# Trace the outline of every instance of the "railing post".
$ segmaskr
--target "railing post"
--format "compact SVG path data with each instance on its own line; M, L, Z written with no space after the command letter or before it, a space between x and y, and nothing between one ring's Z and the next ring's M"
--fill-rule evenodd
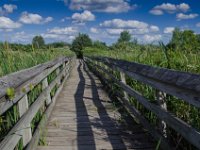
M165 93L161 91L158 91L157 89L156 94L156 99L158 104L162 109L167 110L166 97L166 93ZM162 120L161 119L158 123L158 125L159 129L165 138L167 137L167 127L166 123Z
M56 70L56 75L58 76L60 74L60 70L59 66ZM59 86L61 83L61 79L57 79L59 80L57 82Z
M126 84L126 80L125 75L124 73L120 71L120 75L121 81L122 83ZM124 96L127 100L128 99L128 95L127 92L124 91L123 94L124 92Z
M21 131L23 142L23 147L25 147L30 141L32 137L31 126L31 124L27 122L28 123L24 124L23 129ZM29 105L28 107L28 98L26 94L18 103L19 111L20 118L25 114L28 109Z
M50 90L49 92L48 89L45 96L46 98L46 105L48 106L51 102ZM48 87L48 81L46 77L42 82L42 90L43 90Z

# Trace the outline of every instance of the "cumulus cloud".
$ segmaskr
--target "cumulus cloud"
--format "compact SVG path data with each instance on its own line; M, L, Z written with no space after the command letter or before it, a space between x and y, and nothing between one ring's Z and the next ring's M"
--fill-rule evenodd
M128 11L137 7L137 5L131 5L128 1L124 0L71 0L71 3L69 5L70 9L75 10L86 10L99 12L114 13L128 12Z
M54 27L56 28L50 29L47 30L48 34L52 34L61 35L61 34L66 35L70 35L78 33L78 32L77 28L73 27L66 27L62 28L58 27Z
M197 15L199 14L194 13L196 14L186 14L180 13L176 15L177 20L181 21L179 20L193 19L199 16Z
M9 18L3 16L1 17L0 18L0 29L3 29L8 31L12 31L14 29L20 28L22 25L19 23L14 21Z
M13 11L17 9L17 6L12 4L5 4L1 7L0 8L0 15L5 15L6 14L13 13Z
M112 19L114 20L109 20L105 21L102 23L100 25L101 28L105 28L105 30L108 34L113 35L118 35L123 31L125 30L130 32L132 34L144 34L152 32L158 32L160 28L154 25L150 25L144 22L143 22L136 20L128 20L116 19Z
M85 10L84 12L80 13L75 13L72 15L72 19L74 23L84 23L88 21L94 21L95 19L95 15L90 12L91 11Z
M198 27L200 27L200 22L195 25Z
M12 36L11 41L14 42L26 43L30 43L30 42L34 36L33 34L28 34L23 31L19 32L17 32L13 35Z
M13 13L14 10L18 8L17 7L16 5L8 4L4 4L3 7L7 13Z
M182 3L178 5L173 4L169 3L163 3L163 4L155 6L154 8L150 10L150 13L154 15L161 15L165 13L163 12L170 13L183 12L187 12L190 8L190 6L188 4L184 3Z
M159 31L159 27L154 25L151 25L149 29L151 32L158 32Z
M166 27L166 29L165 27L163 32L166 34L171 34L174 30L176 28L172 27Z
M105 21L99 25L102 27L113 28L123 28L127 29L132 28L138 28L136 29L143 28L147 28L148 26L148 24L147 23L135 20L128 20L116 19L112 19L114 20L109 20Z
M90 30L91 33L99 33L99 30L97 28L91 27Z
M143 39L145 43L149 43L156 42L160 41L162 39L162 35L158 34L152 35L150 35L147 34L143 36Z
M62 27L64 28L59 27L55 27L51 29L48 29L46 33L41 34L45 39L49 40L49 39L53 41L66 41L71 42L75 37L78 33L78 28L69 26L67 27Z
M47 23L53 20L53 18L51 17L44 18L38 14L28 13L29 12L24 12L20 15L22 16L20 17L19 21L25 24L42 24Z

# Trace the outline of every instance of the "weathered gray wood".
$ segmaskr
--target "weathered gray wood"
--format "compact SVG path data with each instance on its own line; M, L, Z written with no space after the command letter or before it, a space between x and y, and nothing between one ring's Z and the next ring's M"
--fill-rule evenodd
M51 102L51 100L50 91L46 91L46 97L45 95L46 99L46 105L48 106ZM42 90L46 89L48 87L48 83L47 76L42 82Z
M164 149L169 150L173 150L173 149L169 144L165 138L150 124L148 120L144 117L143 116L135 107L130 104L128 99L126 98L120 93L116 91L113 93L120 99L118 99L125 108L130 114L134 119L136 117L139 121L144 127L146 129L150 132L157 141L161 140L161 148L164 150ZM99 76L100 75L101 78L108 87L110 89L112 89L109 84L110 84L109 80L111 79L107 79L101 74L102 73L98 71L96 72ZM110 78L112 76L111 80L113 81L114 76L113 76L106 70L104 70L104 74L105 73L109 74ZM98 66L95 67L99 67L100 70L100 67ZM105 68L101 68L102 70Z
M156 99L159 106L163 109L167 111L166 97L166 93L165 93L161 91L156 91ZM164 120L159 120L159 124L158 125L161 132L166 139L167 137L167 126L166 122L162 121Z
M193 74L184 72L169 70L170 69L157 68L145 65L118 60L116 60L108 58L89 58L100 61L104 63L113 69L117 69L122 72L135 79L151 86L159 90L175 96L186 101L187 102L197 107L200 107L200 96L199 92L200 88L199 87L200 75ZM164 72L166 74L163 76Z
M199 132L183 121L178 118L174 116L170 113L156 105L152 103L151 103L138 92L134 90L130 87L119 81L106 70L103 68L97 65L93 64L95 66L93 67L98 67L98 69L100 69L105 73L109 74L109 75L112 79L114 81L118 84L130 95L134 97L144 106L149 110L156 114L161 120L163 120L171 127L179 133L186 139L191 143L197 147L200 148L200 132Z
M2 114L16 103L27 93L31 90L31 87L33 87L39 83L52 72L57 68L64 62L68 61L71 58L61 58L59 59L54 60L56 61L46 63L41 65L38 65L38 67L34 67L30 69L26 69L26 70L15 73L12 74L1 78L0 81L1 83L5 83L0 85L0 115ZM12 101L8 100L6 100L5 95L6 97L6 92L7 88L14 88L15 92L15 97Z
M53 96L52 102L46 110L44 114L42 119L41 119L40 123L37 128L33 136L33 137L28 145L27 144L26 150L33 150L37 148L35 147L37 147L40 136L42 136L42 135L44 131L48 120L51 114L54 107L59 94L60 94L60 93L62 89L64 84L68 78L69 77L69 73L68 75L66 75L63 81L57 91L54 97ZM66 68L65 64L62 72L63 76L66 72L65 70L67 70L69 65L68 63Z
M24 148L27 144L28 143L29 143L32 137L31 127L30 123L27 123L25 126L27 127L21 130L23 142L23 143ZM21 118L28 110L28 98L26 94L18 103L19 113L19 114Z
M126 80L125 75L123 72L120 72L121 83L122 81L125 85L126 84ZM124 90L124 96L127 100L128 99L128 95Z
M63 70L50 85L43 90L43 91L36 100L26 112L20 119L17 123L11 130L0 144L0 149L3 150L14 149L16 145L19 141L20 140L23 133L22 131L25 129L27 129L27 125L29 125L35 115L44 103L46 99L46 94L47 92L52 90L55 85L56 85L58 80L60 80L63 75L64 75L65 71L66 70ZM58 63L60 65L56 66L58 65L55 66L58 67L61 65ZM52 71L52 70L48 72L51 73Z
M60 95L57 100L47 126L46 141L47 146L39 146L38 149L49 149L53 148L58 149L62 146L62 148L69 149L80 149L84 148L91 149L129 149L140 148L146 149L155 147L154 143L150 139L148 142L148 135L144 135L144 133L144 131L141 126L136 129L138 133L139 132L143 134L143 136L138 139L142 140L137 140L138 138L129 138L132 143L129 144L122 139L130 137L131 132L130 131L124 134L121 131L121 127L117 125L117 120L116 120L119 115L115 117L115 113L118 114L110 102L110 100L103 90L101 88L100 81L93 75L89 72L85 65L82 61L78 62L77 60L76 64L76 68L72 69L72 74L67 83L64 87ZM137 137L133 133L132 137Z

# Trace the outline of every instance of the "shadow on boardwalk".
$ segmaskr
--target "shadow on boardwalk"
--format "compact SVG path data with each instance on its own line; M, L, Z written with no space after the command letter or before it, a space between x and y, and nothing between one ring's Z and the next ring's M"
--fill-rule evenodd
M112 147L112 149L126 149L126 147L121 138L118 130L112 117L111 119L105 107L101 102L100 98L99 97L98 88L99 88L95 81L94 77L91 74L87 69L84 63L80 59L79 64L79 65L77 69L79 76L80 80L75 94L75 99L77 115L77 145L79 150L83 149L83 145L89 145L88 149L93 150L98 149L96 146L94 134L98 134L96 132L91 129L96 128L102 130L102 133L98 133L108 135L103 140L107 141ZM92 123L89 117L90 116L84 102L84 98L92 100L94 105L97 109L98 118L96 118L96 121L92 120ZM86 87L90 87L91 91L91 97L84 97L84 91ZM90 81L90 84L86 84L86 80L85 78ZM84 127L86 132L82 132ZM83 117L80 116L85 116L83 120ZM85 137L86 135L87 139L83 137Z

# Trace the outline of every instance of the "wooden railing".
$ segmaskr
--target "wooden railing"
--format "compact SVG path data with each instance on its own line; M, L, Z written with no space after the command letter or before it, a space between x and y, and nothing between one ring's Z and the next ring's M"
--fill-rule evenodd
M167 100L167 96L175 97L175 102L179 102L184 105L179 105L175 107L187 106L192 107L199 113L196 119L200 118L200 75L177 71L162 68L158 68L146 65L120 60L109 58L101 57L85 57L84 59L87 64L92 71L105 83L132 116L138 120L152 135L155 139L161 142L160 146L164 149L177 149L183 137L186 142L190 145L200 149L200 134L199 129L196 129L180 116L166 109L171 106L167 106L167 102L171 101ZM133 86L127 84L128 79L133 80L139 83L146 85L151 88L148 94L155 89L156 100L154 101L147 96L142 95L139 91L135 90ZM141 105L149 112L156 117L156 122L152 123L145 115L145 111L140 111L140 106L133 105L130 101L135 98L137 105L138 103ZM181 135L181 137L175 145L170 141L168 132L172 130L177 134L175 135ZM117 85L114 90L113 89L113 85ZM188 111L187 109L182 111Z
M25 149L34 149L38 142L43 129L48 118L55 103L55 100L61 90L63 86L64 81L68 78L70 71L72 67L74 58L61 57L61 58L27 69L5 76L0 79L0 133L1 138L0 147L1 150ZM9 124L9 119L13 117L15 118L11 120Z

